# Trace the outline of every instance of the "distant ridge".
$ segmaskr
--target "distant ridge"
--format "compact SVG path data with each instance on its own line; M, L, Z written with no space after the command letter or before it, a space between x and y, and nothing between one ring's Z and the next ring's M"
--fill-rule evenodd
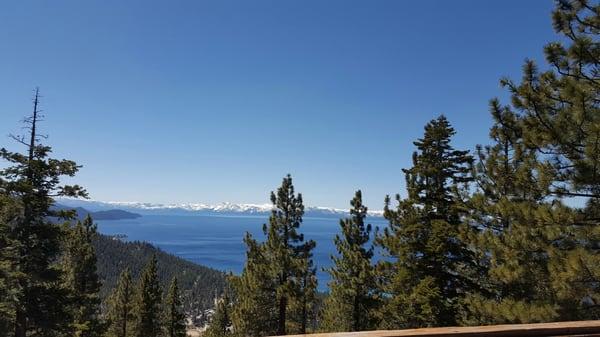
M112 220L129 219L133 219L141 217L141 215L136 213L131 212L118 209L110 209L112 210L99 211L91 212L92 218L96 220Z
M91 211L81 206L67 205L60 203L53 205L53 209L60 210L75 210L77 219L83 220L87 215L91 215L94 220L110 220L133 219L138 218L142 216L140 214L118 209L109 209L105 210Z
M97 212L104 211L117 208L121 210L138 213L144 215L247 215L264 216L269 214L272 208L272 204L244 204L230 203L226 202L212 205L201 203L190 203L168 204L136 202L103 201L71 199L62 198L57 200L60 204L71 207L83 207L92 211ZM309 206L305 208L305 215L317 217L321 216L328 217L338 217L347 215L349 210L325 207L313 207ZM369 211L369 215L377 217L383 217L383 211L379 210Z

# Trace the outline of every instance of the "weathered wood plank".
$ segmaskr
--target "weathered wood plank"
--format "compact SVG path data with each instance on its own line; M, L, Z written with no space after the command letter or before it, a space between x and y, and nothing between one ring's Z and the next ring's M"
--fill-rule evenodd
M483 336L506 336L506 337L519 336L600 336L600 320L593 321L560 322L548 323L524 324L464 327L454 327L432 328L397 330L384 330L361 332L324 333L304 335L296 335L295 337L372 337L404 337L409 336L432 337L460 337Z

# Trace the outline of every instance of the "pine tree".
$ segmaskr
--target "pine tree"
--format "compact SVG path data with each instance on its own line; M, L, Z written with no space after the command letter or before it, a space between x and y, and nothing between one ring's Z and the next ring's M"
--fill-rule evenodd
M214 314L211 318L209 325L203 336L208 337L224 337L232 335L231 328L232 323L230 315L231 305L228 294L223 294L225 295L216 302Z
M276 285L271 266L268 262L266 255L265 246L259 243L247 232L244 241L247 247L245 266L242 273L239 277L230 275L229 280L235 295L235 300L231 316L232 324L236 335L245 336L268 336L277 334L277 324L278 314L276 302Z
M123 337L132 336L132 324L134 319L133 312L134 292L130 270L127 267L121 274L117 283L116 287L110 296L108 302L108 310L107 314L108 326L107 337Z
M316 268L314 266L312 250L316 247L316 241L309 240L300 247L300 253L298 262L298 268L296 278L296 294L290 299L290 317L289 330L293 331L300 334L306 334L310 326L314 331L316 327L316 317L317 285Z
M304 236L298 231L302 221L304 210L301 194L295 194L291 176L288 174L283 180L276 193L271 193L271 198L274 208L269 220L269 226L263 225L263 231L267 238L264 244L268 261L275 279L275 288L278 312L277 319L277 335L287 335L288 325L296 326L294 330L300 332L306 328L307 312L300 316L300 321L288 318L290 306L292 302L304 296L311 298L310 291L314 293L315 287L302 288L301 276L309 277L310 260L311 250L316 246L313 241L304 242ZM305 310L308 304L305 303L303 307Z
M362 194L359 189L351 201L350 218L342 219L340 225L342 233L335 236L334 240L339 256L332 256L334 267L328 270L332 278L329 284L330 293L325 301L321 323L321 327L324 331L337 332L361 331L375 328L374 315L377 306L375 270L371 260L373 256L373 246L369 245L372 226L364 223L367 216L367 207L362 204Z
M101 301L99 295L101 284L98 277L96 267L96 256L92 241L96 233L96 226L93 222L92 218L88 215L83 222L78 221L73 228L69 228L66 243L64 264L66 284L72 292L73 336L91 337L103 335L104 325L100 318L100 305Z
M598 107L600 88L600 51L598 37L600 22L600 3L582 0L560 0L552 14L555 31L563 36L562 42L550 42L544 50L549 69L541 72L535 62L530 60L525 63L520 84L504 78L501 83L511 92L511 110L517 117L522 126L524 146L537 154L542 167L549 167L553 173L546 199L552 206L537 214L534 220L548 228L543 232L547 242L544 249L549 256L547 268L552 286L551 292L555 295L557 319L592 319L600 317L600 221L596 211L600 196L600 115ZM569 212L562 203L563 199L576 197L587 201L587 207Z
M550 321L558 318L558 304L552 290L550 272L548 268L549 260L553 254L549 244L552 233L561 232L559 221L568 221L568 211L558 203L553 203L546 200L552 181L552 169L540 163L535 151L524 146L523 135L523 126L518 117L507 107L502 107L496 99L491 101L491 110L495 123L489 133L495 144L484 148L479 146L477 151L479 159L475 167L475 176L478 188L471 199L471 220L482 230L473 240L479 248L480 260L487 270L486 277L482 278L483 291L471 294L468 299L466 324L524 323ZM548 214L557 221L547 222Z
M21 209L15 199L0 193L0 336L8 336L11 329L14 325L15 314L14 310L15 306L14 302L18 293L18 288L16 282L18 278L15 272L15 257L17 249L17 243L10 238L10 229L18 222Z
M250 234L246 235L245 242L248 248L246 264L241 276L232 282L237 301L233 315L234 330L242 335L260 336L265 335L284 335L289 331L301 332L306 330L316 291L316 281L311 252L315 245L314 241L305 241L299 230L304 212L301 194L295 194L291 176L287 175L276 193L271 193L271 200L274 206L268 225L262 225L266 239L264 243L258 243Z
M162 302L161 304L162 294L157 273L157 261L156 256L153 256L145 267L142 273L138 284L134 308L134 314L133 335L139 337L157 337L162 336L162 327L161 314Z
M466 242L462 217L467 211L461 186L472 180L468 174L472 160L467 151L454 150L449 141L455 132L445 117L442 116L426 124L424 137L415 142L418 151L413 154L413 167L405 170L408 198L402 199L397 195L398 206L396 210L391 209L389 196L386 200L384 215L390 224L376 240L393 260L383 260L380 265L383 290L389 299L383 306L381 312L381 328L398 328L457 325L463 294L471 288L470 271L474 260Z
M176 277L174 277L170 285L165 301L165 337L186 337L186 332L185 315L183 310Z
M33 112L25 121L25 126L28 131L27 136L12 136L14 140L25 146L25 154L11 152L4 148L0 149L0 157L10 165L0 171L0 189L2 193L16 199L22 208L22 215L10 230L9 236L16 244L15 259L16 291L14 305L14 337L25 337L29 334L42 331L48 336L58 334L68 326L69 316L66 311L69 294L61 284L61 269L55 263L60 253L61 233L60 226L51 222L50 217L65 216L64 212L55 212L51 208L55 196L86 197L85 191L79 186L60 185L60 178L64 176L74 177L79 168L73 161L48 158L52 149L40 143L39 123L42 117L39 111L39 94L36 88L33 105Z

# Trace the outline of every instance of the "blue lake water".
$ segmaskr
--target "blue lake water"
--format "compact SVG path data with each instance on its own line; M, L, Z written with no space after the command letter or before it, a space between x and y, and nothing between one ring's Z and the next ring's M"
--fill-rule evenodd
M99 231L104 234L112 235L123 234L131 241L137 240L149 242L168 252L196 263L208 266L220 270L241 273L244 264L246 247L242 241L246 231L250 233L259 240L263 240L262 225L269 220L265 217L239 216L184 216L162 215L145 215L136 219L104 221L97 221ZM325 289L330 276L321 269L331 266L330 256L337 253L332 239L339 231L339 219L333 218L304 218L304 222L301 226L301 232L305 234L305 239L311 239L316 241L317 245L314 251L314 259L317 269L320 290ZM373 218L371 222L374 226L385 227L385 221L380 218Z

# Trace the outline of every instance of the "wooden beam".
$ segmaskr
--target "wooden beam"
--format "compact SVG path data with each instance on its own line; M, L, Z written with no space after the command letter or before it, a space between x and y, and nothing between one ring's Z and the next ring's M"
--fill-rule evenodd
M431 337L462 337L485 336L504 336L508 337L521 336L600 336L600 320L593 321L583 321L563 322L523 324L483 326L463 327L451 327L429 328L398 330L385 330L358 332L325 333L302 335L297 335L294 337L404 337L410 336Z

